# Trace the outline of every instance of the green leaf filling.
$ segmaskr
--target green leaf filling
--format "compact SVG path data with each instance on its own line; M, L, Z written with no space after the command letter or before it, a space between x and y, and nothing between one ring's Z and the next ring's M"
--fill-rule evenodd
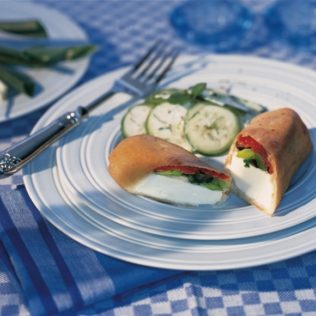
M252 159L254 158L256 154L250 149L248 148L244 148L246 149L243 149L239 151L238 150L237 157L245 159Z
M248 168L248 167L253 166L260 169L264 171L267 171L267 167L264 162L261 156L255 153L255 152L248 148L246 148L239 151L238 150L237 157L242 158L244 162L244 166Z
M183 174L181 171L177 170L166 170L164 171L157 171L156 174L160 175L173 177L174 176L185 176L188 180L190 183L204 187L211 190L222 191L229 188L229 183L223 180L215 178L200 172L193 174Z
M208 189L213 190L222 191L229 188L229 183L223 180L217 179L214 178L212 182L201 183L200 185Z
M165 170L163 171L157 171L156 174L166 176L182 176L182 172L178 170Z

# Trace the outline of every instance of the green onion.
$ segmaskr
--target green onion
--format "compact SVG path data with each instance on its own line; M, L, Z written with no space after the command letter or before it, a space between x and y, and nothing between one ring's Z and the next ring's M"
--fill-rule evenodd
M4 21L0 22L0 30L6 32L20 35L24 36L40 38L48 38L47 33L43 25L37 20L25 20L21 21Z
M0 66L0 80L1 80L11 88L16 91L22 93L32 96L34 95L36 83L35 82L32 78L25 74L17 71L10 68Z
M24 55L23 51L18 50L11 48L0 46L0 63L5 64L25 65L29 64L32 62L28 57Z
M22 50L1 46L0 47L0 79L12 89L18 92L33 96L35 91L36 82L26 74L12 68L7 67L12 65L34 67L45 67L54 65L61 61L74 60L85 56L95 51L97 46L87 44L86 45L63 47L35 46ZM28 21L23 24L23 23L0 22L0 30L12 31L17 32L22 32L22 28L30 30L37 25L39 31L40 29L37 23Z
M31 59L32 61L41 65L50 65L55 64L61 61L70 60L75 60L85 56L95 51L97 47L94 45L80 45L82 46L62 47L54 47L40 46L36 46L23 50L24 55Z
M37 46L32 47L22 50L17 50L12 48L2 47L0 45L0 63L8 65L19 65L35 67L41 67L50 66L62 61L69 60L74 60L85 56L95 51L97 46L88 44L86 45L66 47L59 47Z

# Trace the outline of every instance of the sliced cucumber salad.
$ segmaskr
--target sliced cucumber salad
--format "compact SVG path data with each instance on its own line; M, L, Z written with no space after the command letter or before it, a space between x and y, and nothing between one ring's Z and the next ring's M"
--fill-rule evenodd
M164 89L153 94L146 99L143 104L139 104L129 109L122 119L121 128L123 136L127 137L142 134L147 134L155 136L176 144L192 152L196 152L205 155L219 155L225 152L230 146L237 133L249 117L249 113L238 111L232 102L236 102L237 98L229 94L225 95L216 93L210 93L210 90L205 83L198 83L198 84L185 90L175 89ZM238 102L243 102L243 105L247 107L251 104L253 108L259 109L257 114L263 111L262 105L238 98Z
M144 104L140 104L129 109L122 119L122 124L121 128L123 136L126 137L137 135L146 134L146 124L145 124L148 116L151 110L151 106Z
M185 122L185 135L195 151L205 155L218 155L226 151L233 141L240 128L238 117L231 111L223 107L206 104L197 104L188 111Z
M167 103L163 103L153 108L148 117L147 122L147 131L149 135L155 136L176 144L190 151L193 149L190 144L186 138L184 132L184 127L185 119L187 112L187 108L181 105Z

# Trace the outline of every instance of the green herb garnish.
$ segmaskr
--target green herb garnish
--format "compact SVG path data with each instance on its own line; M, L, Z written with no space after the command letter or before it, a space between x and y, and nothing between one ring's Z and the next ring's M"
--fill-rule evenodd
M190 87L189 90L191 97L195 99L196 98L199 96L201 96L206 89L207 85L206 83L199 83L194 86Z
M180 91L181 90L171 88L169 89L165 89L157 92L151 95L146 99L144 103L147 105L154 106L162 104L162 103L167 102L169 97L173 94ZM161 97L164 96L166 97Z
M167 100L169 103L174 104L187 105L191 105L192 99L190 95L185 91L181 92L177 92L171 95L170 96Z
M192 106L197 102L202 100L198 99L203 93L206 88L206 83L199 83L186 90L173 89L169 89L163 90L158 92L146 99L145 104L151 105L155 106L160 104L166 102L173 104L181 105L186 106ZM161 94L170 95L166 98L161 97Z

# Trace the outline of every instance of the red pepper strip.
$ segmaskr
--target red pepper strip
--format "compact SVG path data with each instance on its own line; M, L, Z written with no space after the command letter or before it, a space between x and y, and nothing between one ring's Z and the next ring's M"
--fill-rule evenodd
M240 135L237 141L237 148L241 149L242 148L250 148L254 152L262 157L262 158L264 162L267 167L268 172L271 174L273 171L271 163L269 162L267 153L264 147L250 136L244 136Z
M223 173L220 173L213 170L210 170L206 168L188 166L176 165L170 165L166 166L163 166L159 167L154 170L156 172L164 171L175 170L182 172L184 175L195 174L199 172L210 176L224 180L228 180L229 176Z

